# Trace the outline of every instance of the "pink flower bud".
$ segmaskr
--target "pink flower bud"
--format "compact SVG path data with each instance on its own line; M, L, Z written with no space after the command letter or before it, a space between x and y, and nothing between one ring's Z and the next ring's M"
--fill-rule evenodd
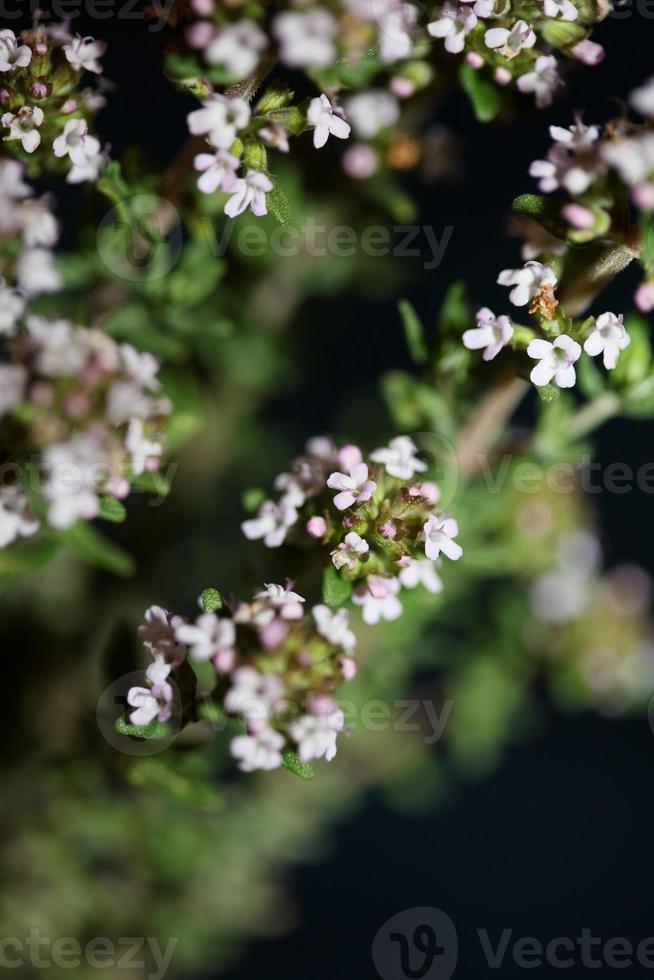
M475 69L481 68L484 64L484 59L479 53L475 52L468 52L465 57L466 63Z
M512 80L512 76L511 72L507 69L503 67L498 67L494 73L494 78L497 83L502 86L506 86L510 84Z
M386 597L388 593L388 589L385 581L381 576L371 575L367 581L368 590L373 597L377 599L382 599Z
M342 162L344 171L351 177L355 179L366 179L376 172L378 165L378 157L374 150L370 147L364 144L359 144L351 146L347 149L343 156Z
M194 11L201 16L210 16L214 13L215 7L214 0L191 0L191 5Z
M250 716L247 719L247 730L250 735L255 735L259 734L267 728L267 721L262 718L257 718Z
M341 667L344 679L349 680L353 679L356 675L357 671L357 667L355 661L351 658L343 658L341 662Z
M62 114L70 114L76 111L78 107L77 102L73 99L68 99L63 105L61 110Z
M313 516L307 521L306 529L309 534L316 538L322 538L325 534L327 530L327 523L323 517L319 516Z
M650 182L645 182L635 186L632 191L632 199L635 205L642 210L649 211L654 210L654 183Z
M381 534L384 538L391 539L395 538L397 532L395 527L392 522L386 521L381 525L380 530Z
M438 486L431 481L426 481L421 483L412 485L408 491L410 496L418 497L419 496L424 498L430 503L436 503L440 496L440 490Z
M602 62L605 56L604 48L601 45L586 39L580 42L570 49L570 54L577 59L589 66L593 66Z
M10 94L6 89L2 89L0 92L0 100L3 104L8 102L10 99Z
M409 79L402 76L394 76L390 82L390 91L399 98L403 99L411 97L415 91L415 84Z
M192 25L186 32L186 40L190 47L197 49L204 49L210 44L214 37L216 32L214 25L206 21L201 21Z
M348 472L362 461L362 454L360 448L352 444L348 444L338 451L338 461L339 465L344 471Z
M355 522L353 517L348 515L343 518L342 525L346 530L350 530L354 526Z
M639 310L646 313L654 309L654 282L644 282L637 288L634 298L634 302Z
M566 221L574 228L580 230L584 230L592 227L595 221L595 217L592 211L580 205L573 203L568 203L562 210L562 214Z
M265 649L271 649L277 647L285 640L288 633L288 627L281 618L275 618L259 630L259 639Z
M40 80L35 80L31 86L31 92L34 97L39 99L43 98L47 95L48 89L46 83Z
M324 717L333 713L337 707L335 701L328 695L311 694L307 697L306 704L306 708L309 713L318 717Z
M227 673L231 671L235 662L235 651L230 649L220 651L212 658L212 662L217 671L221 673Z

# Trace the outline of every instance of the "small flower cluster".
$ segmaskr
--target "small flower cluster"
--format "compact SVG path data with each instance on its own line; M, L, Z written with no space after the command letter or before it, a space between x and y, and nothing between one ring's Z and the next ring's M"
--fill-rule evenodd
M439 488L432 482L415 478L427 470L427 464L417 456L417 448L408 436L398 436L389 445L372 452L367 463L358 447L350 444L338 449L331 439L320 437L308 441L305 455L295 460L291 472L279 475L274 484L282 493L277 501L267 500L262 504L256 517L244 522L242 528L247 539L263 539L267 547L278 547L291 534L294 539L317 540L328 550L332 564L342 580L353 586L352 602L362 607L363 620L370 624L396 619L403 612L399 596L402 587L411 589L420 584L433 593L440 592L442 584L436 568L441 555L456 561L463 551L455 539L459 531L456 521L438 511Z
M269 584L248 603L233 602L230 609L209 612L201 602L203 611L193 623L153 605L145 614L146 624L138 630L153 660L146 671L147 687L131 687L127 697L130 723L139 726L168 721L175 712L182 710L174 684L176 673L183 665L209 663L216 673L210 696L211 705L245 726L245 733L233 737L229 749L243 771L269 770L281 767L285 750L296 750L302 763L321 758L331 761L337 752L336 736L344 730L344 718L333 697L336 687L356 674L353 652L356 642L345 610L332 611L325 605L314 606L309 615L305 610L305 599L287 585ZM196 717L201 697L195 688L191 698L189 717Z
M508 298L516 307L528 307L537 324L536 329L520 326L516 329L508 315L495 316L489 308L482 308L476 313L477 326L464 332L462 339L465 347L471 350L483 349L483 359L488 361L496 357L503 348L510 344L517 349L526 348L527 355L538 362L530 371L530 381L539 388L554 383L560 388L570 388L576 384L575 366L583 350L592 357L602 354L604 367L609 370L615 368L621 351L629 345L630 338L624 326L623 315L606 312L597 317L590 317L578 324L562 315L555 295L558 279L551 265L530 260L520 269L505 270L500 273L498 284L512 288Z
M71 35L64 23L50 27L37 26L16 36L11 29L0 30L0 103L3 110L0 123L4 130L3 140L19 158L33 156L40 148L39 161L48 166L55 166L58 160L67 161L67 182L74 183L96 180L104 167L107 157L97 138L89 133L89 121L106 102L99 88L89 87L81 88L82 76L87 72L96 76L103 72L99 60L106 48L103 42Z
M610 121L605 127L585 125L578 117L570 128L551 126L550 133L554 142L545 159L535 160L530 169L531 176L537 178L542 193L558 191L566 196L560 207L561 237L580 245L595 241L613 242L638 256L645 269L645 278L635 293L635 303L644 313L654 309L654 258L648 243L648 229L654 209L654 77L632 93L628 104L645 119L637 122L623 118ZM639 241L638 223L627 226L624 219L632 206L642 212L643 242ZM545 243L534 255L550 250L550 246Z
M51 250L58 240L59 232L57 221L51 212L48 197L35 198L31 187L26 183L24 166L15 160L0 160L0 290L0 336L10 334L18 318L24 311L26 300L39 294L55 292L61 288L61 278L55 266ZM9 288L8 283L14 283L13 288Z
M256 215L266 214L266 196L274 186L267 168L267 148L289 153L289 139L311 129L315 148L323 148L330 135L344 141L354 135L343 156L343 167L350 177L366 180L385 164L398 170L417 165L421 145L407 132L400 132L401 104L433 81L430 38L444 39L447 55L464 53L468 68L490 70L495 83L504 87L515 81L519 91L534 94L538 107L548 106L561 83L555 49L591 65L601 61L604 49L587 38L593 24L609 10L577 0L531 0L518 18L498 0L447 0L426 26L420 24L419 4L405 0L330 0L321 4L281 4L271 17L259 3L249 4L247 11L210 0L190 0L181 22L181 33L168 58L169 73L202 99L202 108L188 115L191 134L206 136L211 152L196 155L199 191L212 195L217 189L231 195L224 212L231 218L250 207ZM320 93L297 105L289 88L273 83L252 112L244 97L250 79L262 80L276 61L286 68L305 71ZM339 94L344 89L351 90L340 105Z

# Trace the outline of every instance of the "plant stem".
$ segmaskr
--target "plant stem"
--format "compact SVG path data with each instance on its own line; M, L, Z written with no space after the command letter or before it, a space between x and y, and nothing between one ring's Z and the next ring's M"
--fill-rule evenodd
M621 408L621 400L618 395L612 392L604 392L581 408L575 415L568 427L567 434L570 442L583 438L606 421L616 416Z

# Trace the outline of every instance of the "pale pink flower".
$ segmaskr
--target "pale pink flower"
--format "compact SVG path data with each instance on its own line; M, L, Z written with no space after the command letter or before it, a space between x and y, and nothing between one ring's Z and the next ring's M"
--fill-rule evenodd
M95 40L91 37L81 37L77 36L63 47L67 61L75 70L80 71L84 70L95 74L99 74L103 71L98 59L104 55L107 46L105 42Z
M548 384L554 379L559 387L564 388L573 387L576 380L574 364L578 359L581 353L581 346L566 335L560 335L553 343L542 339L531 340L527 349L528 356L540 362L532 369L530 376L531 382L537 386L543 386Z
M233 77L238 80L252 73L258 63L261 51L268 45L266 35L255 22L249 19L244 19L236 23L225 25L215 35L206 48L204 55L207 62L211 65L220 65Z
M212 145L218 149L228 150L236 139L237 133L248 125L251 115L251 110L249 104L241 98L231 98L218 94L214 94L202 101L202 108L193 111L187 116L187 120L190 132L194 135L206 135Z
M32 153L40 146L41 138L39 128L44 120L43 110L39 107L32 107L25 105L16 114L9 112L3 114L0 120L1 124L10 130L9 135L4 137L4 141L10 141L17 140L21 142L24 150L28 153Z
M266 501L262 504L256 517L242 523L241 527L245 537L251 540L263 539L267 547L279 547L286 538L289 528L296 523L298 516L297 509L283 497L277 504L272 501Z
M235 736L230 743L230 751L233 757L238 760L239 767L243 772L268 771L279 768L283 763L282 749L284 745L284 738L280 733L268 728L264 728L251 734Z
M26 45L19 45L14 32L8 29L0 30L0 72L7 72L26 67L30 64L32 57L32 51L30 47Z
M485 32L484 41L487 47L497 50L507 59L511 59L517 56L521 50L533 47L536 42L536 36L531 26L523 20L517 20L510 30L506 28L491 28Z
M484 348L483 359L489 361L496 357L499 352L509 343L514 331L510 319L504 315L497 317L489 308L482 308L476 313L477 328L465 331L463 335L463 343L466 348L473 350Z
M324 93L319 97L311 99L307 112L307 122L314 130L313 144L317 149L325 145L330 135L334 136L339 139L347 139L350 134L350 126L341 115L339 109L332 104Z
M288 733L298 746L298 754L301 762L306 763L313 759L325 758L326 761L331 761L335 756L337 751L336 740L337 734L343 731L344 725L344 716L342 710L338 709L328 714L311 714L303 715L289 726Z
M473 10L466 6L456 6L447 2L440 11L437 19L427 25L427 31L433 37L445 39L445 49L450 53L457 54L463 51L467 34L477 26L477 17Z
M622 314L617 316L611 312L607 312L597 317L595 324L584 343L584 349L586 353L594 357L603 352L603 362L605 368L612 369L616 366L620 352L630 344L630 338L625 329Z
M201 662L211 660L217 668L224 672L233 666L235 655L236 630L234 622L231 618L219 617L214 613L204 613L199 616L194 624L183 623L176 626L175 633L176 639L190 648L190 655L192 659Z
M342 648L346 651L350 651L356 646L356 636L349 627L349 615L346 609L331 610L325 605L320 604L314 607L312 611L318 633L332 645Z
M408 564L401 568L398 574L401 585L405 588L411 589L421 584L429 592L435 594L441 592L443 587L442 581L435 568L432 560L426 558L424 559L410 559Z
M258 593L254 596L255 600L271 607L284 619L291 620L301 619L303 615L302 604L306 601L304 597L291 590L292 583L287 582L285 586L274 583L265 583L265 590Z
M68 155L73 165L82 168L86 167L90 159L96 158L100 151L100 143L96 138L88 134L88 126L85 119L71 119L66 122L62 133L53 141L53 151L55 156L59 158Z
M334 566L338 569L345 567L349 569L354 569L360 561L361 557L369 552L369 547L368 542L355 532L351 531L345 537L343 541L330 553Z
M280 57L289 67L300 68L314 68L323 69L329 67L335 59L334 40L338 33L338 25L331 13L321 8L314 8L306 12L286 11L277 15L273 22L273 33L280 46Z
M517 81L518 89L524 93L534 93L536 104L539 108L544 108L552 104L554 91L562 84L558 71L557 59L552 55L544 55L537 58L533 70L519 77Z
M234 186L232 195L225 205L224 212L227 216L233 218L241 214L249 207L256 216L267 215L266 194L273 190L273 185L267 175L260 171L248 170L244 178L238 178Z
M372 575L367 578L366 582L357 588L352 597L353 603L362 607L362 616L365 623L371 625L377 624L381 620L392 621L398 618L402 613L402 606L397 596L400 589L400 581L396 578L387 578L376 575Z
M239 159L225 150L217 150L214 154L202 153L197 155L194 160L194 169L202 173L197 182L198 189L205 194L211 194L219 189L230 194L235 189L237 181L236 175L239 165Z
M132 711L129 716L131 724L141 727L145 727L155 720L163 723L170 718L172 709L173 689L169 683L165 682L155 683L151 688L147 688L135 686L130 689L127 695L128 704L137 710Z
M498 284L505 286L514 286L509 296L510 302L517 306L525 306L535 297L539 294L543 286L548 286L553 288L557 285L558 280L551 266L535 261L528 261L522 269L512 270L505 270L500 273L497 280Z
M334 498L334 504L338 510L344 510L352 506L356 503L362 503L370 499L377 488L377 484L373 481L368 479L368 466L364 463L357 463L350 469L348 474L337 472L332 473L327 480L327 486L331 489L335 489L339 491Z
M403 480L409 480L416 472L423 472L427 470L427 464L417 457L418 450L409 436L398 436L391 440L388 447L379 448L370 454L371 461L383 464L388 475Z
M423 527L423 532L425 539L425 553L427 558L433 561L439 558L441 553L452 560L457 560L463 555L463 548L454 540L459 532L458 523L452 518L444 518L431 515Z

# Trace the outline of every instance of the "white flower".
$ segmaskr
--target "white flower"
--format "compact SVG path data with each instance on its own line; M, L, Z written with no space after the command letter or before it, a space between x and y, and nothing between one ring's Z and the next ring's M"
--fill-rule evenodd
M85 70L98 75L103 71L98 59L106 52L106 43L102 41L97 41L90 37L82 38L78 36L63 47L66 58L70 65L77 71Z
M384 464L387 473L393 477L404 480L409 479L417 472L423 472L427 470L427 464L416 457L417 448L409 436L399 436L392 439L388 447L380 448L369 454L372 461Z
M259 54L267 45L267 37L254 21L247 18L234 24L227 25L220 29L218 33L205 50L204 55L207 62L212 65L219 65L237 80L244 78L256 68L259 58Z
M248 170L244 178L238 178L234 185L232 195L224 207L224 213L231 218L237 217L249 207L256 216L267 215L266 194L273 190L273 185L269 178L262 171Z
M236 138L238 132L246 127L250 120L251 112L250 107L246 101L240 98L231 98L218 94L214 94L208 98L202 101L202 108L192 111L187 118L190 132L194 135L206 135L213 146L219 149L229 149Z
M258 593L254 596L255 600L276 609L284 619L301 619L303 614L302 604L306 601L304 597L291 590L291 582L284 586L274 583L265 583L265 590Z
M578 359L581 353L581 346L566 335L560 335L553 343L540 339L531 340L527 349L527 355L539 361L530 374L530 379L535 386L542 386L548 384L554 378L558 386L562 388L574 387L576 379L574 364Z
M138 627L137 632L146 647L155 659L159 655L164 655L170 660L171 666L176 666L184 660L187 652L185 647L178 642L175 636L176 626L184 621L179 616L173 616L165 609L159 606L153 605L148 608L144 614L145 624Z
M290 67L305 68L328 68L335 59L335 50L333 40L338 32L337 22L329 12L321 8L314 8L304 13L291 11L284 12L276 16L273 23L273 33L280 45L280 59Z
M236 736L230 743L230 751L233 757L239 761L239 767L242 771L251 772L258 770L269 771L281 767L283 760L281 750L284 744L284 737L273 729L265 728L253 734Z
M342 648L347 651L351 651L356 646L356 636L349 628L349 615L346 609L340 609L333 611L323 604L315 606L312 610L312 614L316 622L316 628L319 634L325 638L330 644Z
M552 18L560 17L561 20L570 22L575 21L578 17L578 12L574 4L569 0L543 0L544 11L546 16Z
M46 479L43 496L49 501L48 522L57 529L64 529L73 525L78 518L90 519L97 516L99 510L98 479L100 474L107 471L107 462L96 439L83 433L72 437L69 441L45 448L42 456Z
M288 733L298 746L298 754L301 762L306 763L313 759L323 758L327 761L331 761L335 756L337 751L336 740L337 734L343 730L344 724L344 716L342 710L336 710L327 715L303 715L289 726Z
M40 522L30 513L26 493L18 486L7 486L0 489L0 548L6 547L19 537L28 537L36 533L40 527Z
M399 118L399 107L397 99L391 93L381 90L372 90L359 93L348 99L345 105L347 117L350 121L355 132L361 139L366 140L374 138L383 129L394 126Z
M61 319L53 320L37 316L29 315L26 322L29 339L35 351L35 366L39 373L48 377L62 377L75 375L81 370L87 360L88 350L86 345L78 341L78 334L74 333L72 325L69 321Z
M543 286L554 288L557 284L558 280L551 266L535 261L528 261L522 269L512 270L503 270L497 278L498 284L505 286L514 286L509 296L511 302L517 306L525 306L535 297L539 295Z
M153 391L159 389L159 382L157 378L159 367L159 362L155 356L148 352L137 351L131 344L124 343L119 346L120 359L124 370L131 380L145 389Z
M386 3L382 2L380 11L375 10L379 26L378 37L379 56L381 61L387 65L410 57L413 45L412 34L416 27L418 18L418 9L413 3L405 3L400 0L391 0Z
M6 29L0 31L0 72L7 72L19 68L28 67L32 58L32 51L30 47L26 45L19 45L13 31Z
M411 589L420 584L431 593L435 594L441 592L443 587L441 578L436 571L432 560L427 558L423 559L410 559L408 564L401 568L398 576L401 584L405 588Z
M346 535L344 541L339 544L337 548L330 553L334 566L338 569L345 567L350 569L354 569L363 555L369 552L369 546L367 542L355 532L351 531Z
M556 58L552 55L544 55L537 58L533 71L526 73L517 79L517 88L524 93L534 93L537 107L542 108L549 106L552 102L555 89L562 83L558 74Z
M271 501L266 501L261 505L257 517L246 521L241 524L241 528L247 540L256 540L262 538L267 547L279 547L285 539L289 528L296 523L298 516L297 508L283 496L278 503Z
M159 442L147 439L144 433L144 425L141 418L132 418L129 422L128 429L125 439L125 447L130 455L130 461L133 474L137 476L141 474L148 468L151 462L155 462L162 453L162 446Z
M66 177L66 182L72 184L77 184L85 182L93 182L97 179L107 163L107 151L101 151L96 154L88 156L84 165L73 164Z
M310 101L307 113L307 122L314 130L313 144L316 148L320 148L326 144L330 134L340 139L347 139L350 134L350 125L338 114L339 110L335 108L324 93Z
M632 92L629 98L630 105L645 117L654 118L654 77Z
M234 657L234 647L236 640L236 629L232 618L217 617L215 613L204 613L198 617L195 624L179 624L175 630L175 636L178 641L190 647L190 656L197 661L213 660L216 665L229 663Z
M381 620L392 621L398 618L402 612L402 606L397 596L400 589L400 581L396 578L387 578L376 575L370 575L365 583L357 588L353 595L352 600L354 604L362 606L362 615L364 622L373 626Z
M601 149L602 158L608 165L616 169L624 182L631 186L648 180L654 167L654 132L645 132L636 137L612 142L603 142Z
M536 41L536 36L531 26L523 20L518 20L510 30L506 28L492 28L486 31L484 38L486 46L492 49L500 49L500 53L510 60L518 55L521 50L533 47Z
M25 170L24 165L18 161L6 159L0 161L0 197L8 199L12 201L28 197L32 194L32 189L23 179Z
M198 189L203 193L211 194L220 188L223 192L233 192L237 182L236 173L239 166L239 159L225 150L219 150L212 154L203 153L197 155L194 160L194 169L202 173L197 182Z
M0 418L1 418L16 407L23 400L27 378L27 372L21 365L9 365L5 364L0 366Z
M497 318L489 308L482 308L476 313L477 328L465 331L463 335L463 343L466 348L473 350L484 348L483 359L490 362L510 340L514 331L509 318L503 314Z
M445 48L449 53L457 54L463 51L467 34L474 29L477 24L477 17L473 10L466 6L456 6L446 3L440 12L439 18L427 25L427 30L430 35L437 38L445 38Z
M61 277L55 267L53 254L46 249L37 248L33 249L25 249L17 259L16 268L16 276L19 286L29 295L54 292L58 291L62 285Z
M598 317L593 328L584 343L584 349L586 353L594 357L603 352L603 362L605 368L612 369L616 366L620 352L630 344L630 338L624 327L622 314L617 316L611 312L606 312Z
M58 223L50 211L46 197L38 199L23 201L20 208L20 219L22 226L23 242L27 248L42 247L49 247L55 244L58 238Z
M457 522L452 518L441 518L431 515L423 527L423 531L425 538L425 553L427 558L433 561L439 558L441 553L452 560L457 560L463 555L463 550L459 544L453 540L458 534L459 530Z
M41 143L41 136L38 130L44 120L43 110L39 107L23 106L16 115L10 112L3 114L0 120L1 124L10 130L9 135L4 137L4 141L19 140L27 153L33 153Z
M7 336L14 333L15 326L17 321L22 314L25 308L25 300L17 291L0 286L0 336Z
M288 139L288 135L283 125L279 123L272 123L261 128L258 132L259 137L268 145L284 153L288 153L290 149Z
M100 144L96 138L88 134L88 126L85 119L71 119L66 122L62 133L53 141L53 151L55 156L60 158L68 155L73 165L82 168L88 166L89 158L94 159L100 152Z
M331 489L335 489L340 491L334 498L334 504L339 511L351 507L356 503L361 503L370 499L378 486L374 481L368 479L368 466L364 463L357 463L349 470L349 474L334 472L328 477L327 486Z
M273 710L283 693L284 689L281 681L276 675L264 675L250 667L242 667L233 672L231 678L232 686L225 696L224 702L225 710L231 714L238 714L249 723L255 724L268 721Z
M173 690L170 684L165 681L153 684L152 688L136 687L131 688L127 695L128 704L137 709L129 714L130 721L133 725L145 727L155 719L161 722L167 721L171 714L171 706L173 698Z

